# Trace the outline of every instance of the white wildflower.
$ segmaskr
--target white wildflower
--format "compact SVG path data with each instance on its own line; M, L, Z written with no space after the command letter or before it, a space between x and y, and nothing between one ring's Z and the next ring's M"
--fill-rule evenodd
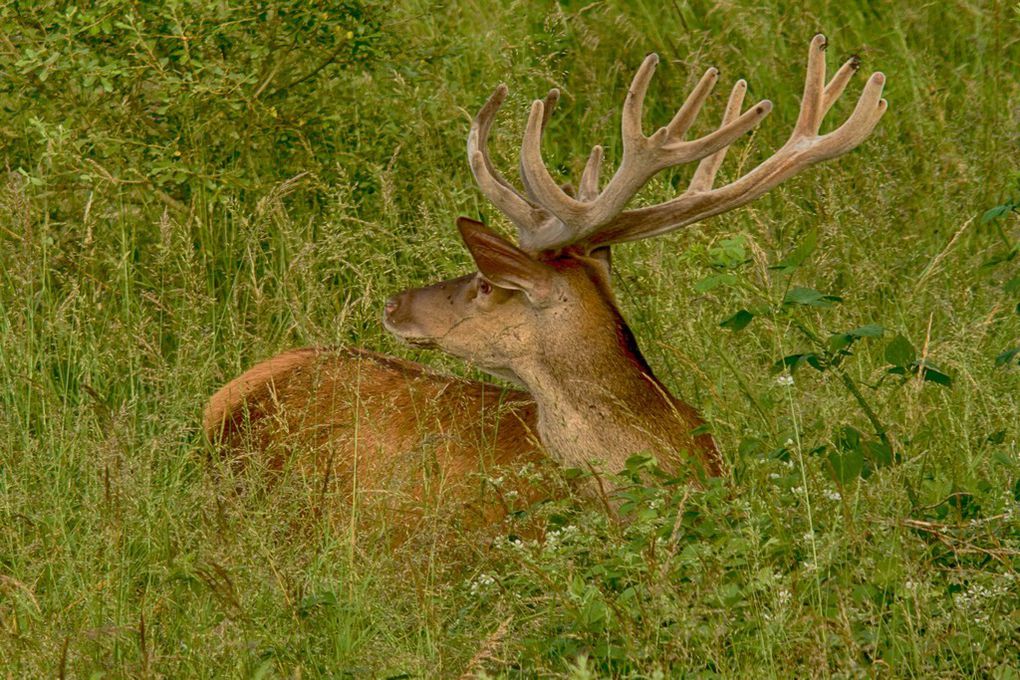
M834 501L841 501L842 499L840 492L836 490L827 490L822 493L828 499Z
M776 377L776 383L781 386L792 386L794 383L794 379L792 375L788 373L783 373Z
M491 574L481 573L470 583L470 592L472 596L476 596L482 593L497 582Z

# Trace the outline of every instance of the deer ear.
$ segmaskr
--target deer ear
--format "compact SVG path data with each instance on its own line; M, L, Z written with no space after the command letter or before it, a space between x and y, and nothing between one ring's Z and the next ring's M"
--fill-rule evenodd
M461 216L456 222L462 238L479 270L485 278L498 287L523 291L533 303L540 304L548 299L553 289L555 270L551 267L538 261L478 221Z
M612 282L612 259L610 246L607 245L596 248L587 255L598 264L607 282Z

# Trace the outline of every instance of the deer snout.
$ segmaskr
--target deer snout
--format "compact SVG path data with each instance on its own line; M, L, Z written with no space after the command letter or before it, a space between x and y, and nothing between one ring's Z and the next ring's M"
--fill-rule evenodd
M413 311L414 306L411 299L411 291L404 291L388 298L384 304L383 321L386 328L400 336L411 334L419 334L415 321Z
M384 310L385 315L391 316L399 309L401 300L404 294L399 294L390 297L385 303Z

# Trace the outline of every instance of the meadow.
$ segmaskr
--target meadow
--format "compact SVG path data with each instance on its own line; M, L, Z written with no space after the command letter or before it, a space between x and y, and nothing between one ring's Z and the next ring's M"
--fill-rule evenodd
M631 0L536 2L323 0L8 2L0 9L0 677L563 677L967 677L1020 679L1020 6L1016 2L957 0L929 3ZM827 130L847 117L868 72L884 71L889 110L869 140L847 156L806 171L751 205L669 236L614 249L617 296L650 364L675 393L700 408L725 457L729 473L699 490L648 473L654 461L632 458L617 522L583 498L544 504L503 526L493 540L424 535L395 549L380 530L356 529L340 512L309 512L322 498L298 484L268 484L256 465L239 470L210 452L198 428L204 402L220 385L260 360L293 346L350 345L391 353L472 378L482 375L448 356L402 347L378 321L387 295L472 270L453 223L462 214L511 230L475 187L463 150L470 118L500 81L511 88L491 141L497 162L512 178L528 103L555 85L564 93L544 141L545 158L559 179L577 179L591 144L604 143L609 165L619 156L619 108L634 68L653 50L662 60L645 105L646 130L665 123L707 66L721 68L721 82L694 131L714 127L733 80L747 78L750 101L772 99L773 114L731 150L720 177L731 180L781 146L796 119L808 42L817 31L827 34L829 71L854 54L863 68L827 119ZM665 201L687 186L689 167L658 175L637 198L642 205ZM518 522L545 527L533 538L518 537Z

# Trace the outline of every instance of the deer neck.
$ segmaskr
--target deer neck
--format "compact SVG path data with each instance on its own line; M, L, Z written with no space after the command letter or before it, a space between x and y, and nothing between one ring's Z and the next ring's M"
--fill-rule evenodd
M567 467L587 468L591 464L609 473L619 472L628 458L638 452L656 455L665 468L675 472L682 452L692 450L692 411L672 396L654 376L622 318L613 309L615 337L584 337L585 345L570 352L558 352L556 358L542 357L518 369L517 373L537 403L539 436L551 455Z

